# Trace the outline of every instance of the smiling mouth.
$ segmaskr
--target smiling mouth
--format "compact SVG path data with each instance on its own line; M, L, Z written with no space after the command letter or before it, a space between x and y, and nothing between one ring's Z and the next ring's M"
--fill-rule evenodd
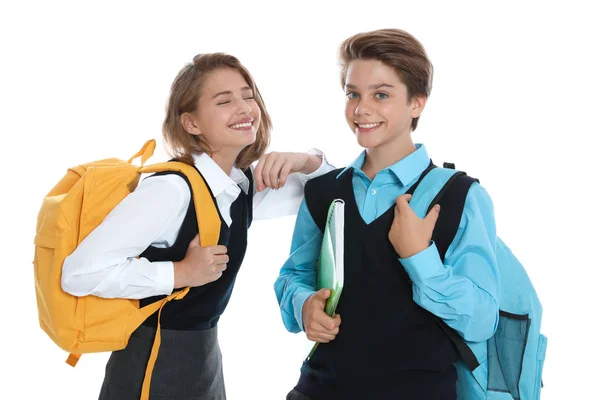
M357 131L362 133L366 133L374 131L379 128L379 127L382 123L383 122L367 123L359 123L355 122L356 129Z
M362 124L358 123L355 122L355 125L359 127L361 129L369 129L377 127L381 124L381 122L371 123Z
M245 122L229 125L229 128L239 130L245 130L250 129L253 125L254 120L250 120Z

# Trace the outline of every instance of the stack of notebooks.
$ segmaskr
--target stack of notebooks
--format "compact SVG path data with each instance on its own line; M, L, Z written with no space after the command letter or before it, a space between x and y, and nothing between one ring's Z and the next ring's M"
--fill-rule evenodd
M345 204L343 200L339 199L335 199L331 204L328 211L318 263L317 276L317 290L324 288L330 289L331 293L326 303L324 312L331 317L335 316L335 311L342 292L344 281L344 210ZM308 359L312 356L319 343L317 341L313 346L307 358Z

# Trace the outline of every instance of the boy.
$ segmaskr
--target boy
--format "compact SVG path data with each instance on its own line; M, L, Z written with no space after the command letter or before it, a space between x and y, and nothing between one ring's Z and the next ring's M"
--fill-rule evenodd
M430 93L433 67L422 45L408 33L393 28L353 35L340 46L341 82L346 94L346 120L365 151L347 168L331 172L310 182L305 189L305 197L297 218L290 256L282 268L275 287L285 327L292 332L306 331L308 339L321 343L312 357L302 365L300 380L287 399L327 399L426 399L445 400L456 399L456 371L453 365L459 358L458 352L440 323L439 318L467 341L485 341L494 334L498 321L499 275L495 258L495 225L492 202L486 191L476 182L470 187L457 234L442 258L432 236L441 209L437 204L424 219L417 217L409 205L411 195L407 193L431 164L424 145L414 144L411 138ZM322 310L331 291L325 289L315 292L317 263L328 202L325 193L345 200L345 274L343 291L333 319Z

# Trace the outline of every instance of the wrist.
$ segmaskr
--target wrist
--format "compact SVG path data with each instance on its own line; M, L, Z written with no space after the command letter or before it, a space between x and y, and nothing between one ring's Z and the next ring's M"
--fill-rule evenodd
M187 275L187 269L186 265L183 261L173 262L174 272L174 289L178 289L184 287L189 286L187 280L188 282Z
M417 245L413 246L405 251L398 252L400 258L405 259L411 258L427 249L429 246L429 241L423 245Z
M307 175L312 173L316 171L320 166L322 162L322 158L318 156L309 154L306 154L307 159L301 172Z

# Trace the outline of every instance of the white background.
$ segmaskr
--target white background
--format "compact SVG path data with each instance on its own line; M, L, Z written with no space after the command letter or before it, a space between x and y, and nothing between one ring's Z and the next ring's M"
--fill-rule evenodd
M74 369L64 363L65 356L38 327L32 266L35 220L42 198L71 165L107 157L129 158L149 137L162 142L160 130L169 87L178 70L197 53L223 51L236 55L253 73L275 123L271 150L304 151L314 146L324 151L333 165L344 166L360 152L343 117L344 95L340 87L336 57L337 45L351 33L394 26L411 32L424 44L435 67L433 92L413 139L425 143L435 162L452 161L482 182L494 200L499 234L525 264L545 307L543 331L549 338L542 399L597 399L600 354L597 329L599 225L595 165L598 152L599 76L597 13L585 2L496 2L414 2L394 1L261 3L212 0L208 2L128 2L3 1L0 7L0 118L2 178L1 211L2 276L1 359L0 399L96 399L108 354L86 355ZM255 223L250 232L249 249L230 304L219 324L228 399L282 399L295 383L309 342L302 336L284 331L272 286L289 249L294 217ZM167 157L159 146L152 161L161 161Z

